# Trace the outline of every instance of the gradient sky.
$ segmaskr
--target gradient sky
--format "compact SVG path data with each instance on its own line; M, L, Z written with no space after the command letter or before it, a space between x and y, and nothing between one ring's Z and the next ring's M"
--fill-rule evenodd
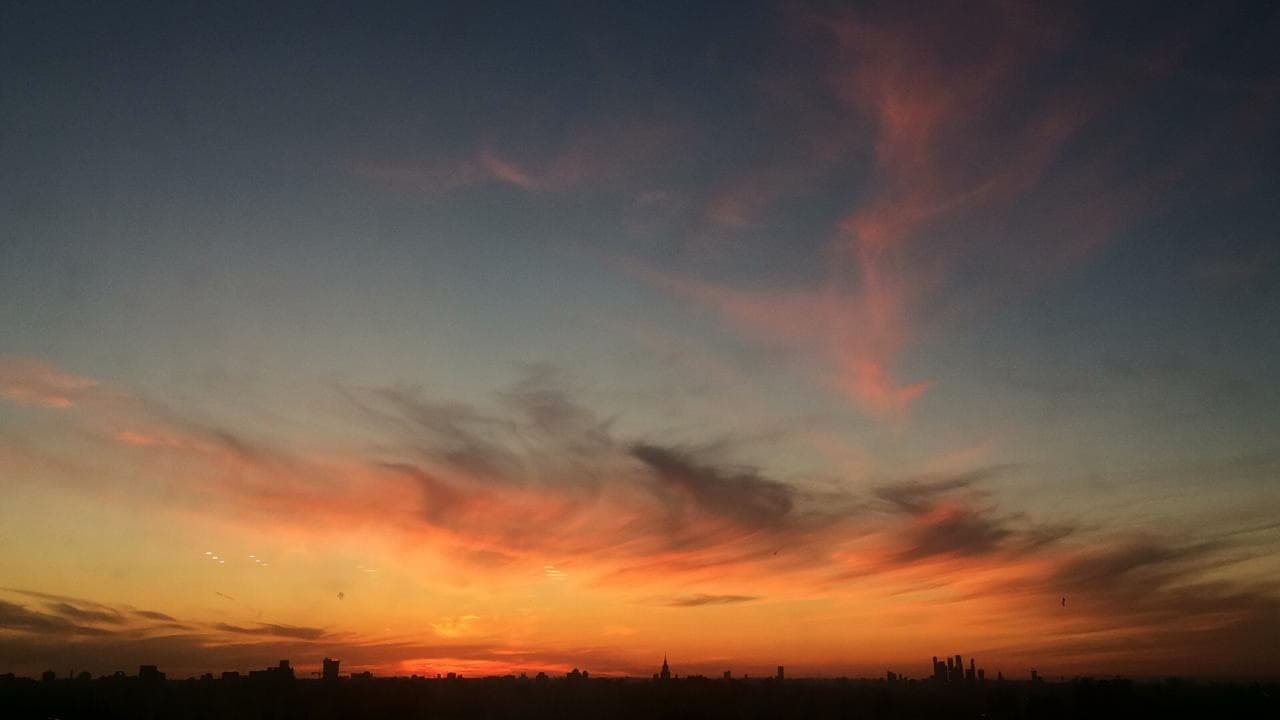
M649 675L667 652L676 672L826 675L928 674L930 655L973 654L989 673L1280 676L1280 14L1273 3L900 3L666 3L293 5L33 2L0 4L0 671L113 671L153 662L175 675L266 666L285 656L308 672L327 654L374 673L557 671Z

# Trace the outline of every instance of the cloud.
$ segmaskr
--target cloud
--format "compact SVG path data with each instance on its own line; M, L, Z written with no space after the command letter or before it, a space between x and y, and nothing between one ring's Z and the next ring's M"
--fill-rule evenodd
M156 611L138 610L134 610L133 613L139 617L146 619L169 622L177 622L176 618L164 613Z
M992 483L1016 471L1013 465L977 465L970 454L930 467L959 467L960 472L914 474L880 483L856 476L823 488L805 477L788 483L764 469L734 461L731 441L712 448L625 432L584 403L567 378L548 368L533 367L482 402L463 405L406 387L340 388L332 422L349 430L350 442L320 447L261 434L194 421L139 399L130 408L130 420L171 442L149 445L114 443L110 426L96 436L131 462L130 484L107 477L78 487L86 493L103 493L179 513L198 509L202 517L242 530L318 542L374 534L395 547L429 551L468 581L543 582L604 599L650 598L649 604L688 608L768 599L779 604L822 598L880 612L923 632L946 613L962 610L991 631L990 648L1014 642L1000 631L1038 624L1084 654L1089 632L1111 631L1129 621L1140 634L1168 633L1180 612L1207 628L1186 646L1204 647L1216 626L1231 634L1274 593L1264 581L1234 572L1235 562L1272 530L1209 537L1191 532L1185 542L1112 536L1057 515L1047 522L1009 504ZM36 606L10 601L3 609L6 642L52 656L54 638L113 643L126 648L257 663L262 652L367 653L388 668L403 658L452 658L501 663L501 642L462 615L438 629L485 641L467 651L382 643L298 617L285 624L223 614L197 623L154 611L104 605L65 596L22 591ZM58 417L93 429L104 425L98 404L85 403ZM1070 595L1071 617L1055 615L1061 593ZM243 612L237 603L220 603L226 612ZM1107 615L1101 604L1125 608Z
M601 120L565 129L559 138L543 142L533 147L491 139L476 144L460 156L430 159L418 164L398 164L364 161L349 164L352 174L363 179L388 185L409 187L428 195L437 195L482 185L508 185L526 192L547 195L618 190L633 184L641 177L654 174L664 151L682 143L685 133L680 124L670 117L632 115L624 120Z
M56 614L74 621L83 622L117 624L124 622L124 618L119 613L109 610L97 610L80 608L65 602L47 603L47 608Z
M1277 631L1274 607L1280 595L1280 582L1224 571L1270 553L1264 538L1237 535L1201 541L1182 541L1166 535L1116 534L1055 558L1045 574L995 584L988 590L1029 603L1043 597L1046 606L1065 598L1065 606L1058 603L1055 617L1046 618L1041 639L1022 639L1023 652L1056 654L1062 664L1083 669L1122 656L1133 674L1165 672L1168 667L1195 668L1192 672L1209 677L1266 677L1280 669L1280 665L1262 649L1258 634Z
M894 557L894 562L909 563L940 556L980 556L999 552L1025 554L1037 552L1069 536L1076 529L1069 523L1046 525L1027 522L1019 513L1000 515L992 505L983 503L987 493L975 489L981 481L1007 473L1012 466L989 466L954 475L918 478L877 486L874 491L875 496L887 503L892 511L908 516L911 521L898 532L900 546Z
M6 670L34 675L50 667L69 666L104 675L119 669L131 670L142 664L156 664L173 678L231 669L243 671L275 665L279 658L293 658L295 668L317 667L321 657L340 655L346 668L371 669L381 674L421 672L428 663L442 672L484 667L491 673L567 669L572 664L635 674L642 666L627 654L599 648L564 648L526 647L504 639L484 638L478 641L425 643L412 639L368 640L353 636L328 634L319 628L275 624L177 623L169 616L161 623L132 622L103 628L76 625L59 616L0 600L0 658L6 658ZM86 599L65 597L66 603L79 607L112 607ZM133 615L147 621L164 614L134 611ZM8 592L35 597L45 595L35 591L4 589ZM479 619L473 615L454 619L465 626ZM130 614L125 606L114 609L122 618Z
M733 519L753 527L765 528L779 525L787 519L795 507L794 490L788 485L763 478L753 471L745 470L726 472L716 467L697 464L679 451L639 442L631 447L630 453L651 470L657 482L655 488L676 511L687 500L704 512Z
M764 83L756 124L774 129L766 144L787 151L757 154L745 170L735 165L706 211L719 225L734 228L771 223L787 229L787 256L808 273L804 279L769 285L708 279L687 269L638 271L646 280L683 300L715 310L738 333L789 352L824 386L836 389L863 412L900 426L934 381L907 369L911 351L940 327L950 332L1013 298L1059 280L1085 263L1134 222L1170 200L1171 192L1213 155L1211 141L1188 142L1154 160L1142 156L1148 140L1126 123L1138 89L1156 91L1177 77L1182 55L1195 39L1155 37L1149 44L1126 48L1122 58L1102 47L1082 51L1075 41L1088 31L1088 17L1070 7L984 2L919 14L905 6L851 9L797 5L786 12L792 43L809 49L785 75L789 103L772 102L778 83ZM779 198L802 193L808 200L805 212L790 214ZM813 206L834 201L843 197L843 210L826 220ZM1203 137L1232 134L1230 117ZM1221 268L1226 275L1255 272L1256 264ZM1099 126L1108 129L1108 142L1085 142ZM794 113L813 117L787 122Z
M0 600L0 630L27 632L66 637L72 637L110 634L110 631L88 625L81 625L59 616L31 610L22 605Z
M360 412L364 420L375 424L378 428L394 432L402 443L409 444L419 451L417 456L445 462L456 471L500 479L510 474L519 462L504 445L503 440L510 428L509 422L483 414L474 407L463 403L441 402L426 398L420 388L394 386L368 389L339 388L339 392Z
M977 482L996 475L1003 471L1003 466L977 469L960 475L914 479L878 486L873 491L876 496L890 503L895 509L912 514L923 514L932 509L941 497L953 491L970 488Z
M242 635L310 640L321 639L327 635L326 631L320 628L275 624L259 624L251 626L240 626L227 623L216 623L212 627L220 631Z
M699 594L695 595L674 597L661 604L670 607L697 607L711 605L737 604L751 602L762 599L758 596L746 595L720 595Z
M61 409L71 407L78 396L98 385L93 379L65 372L52 364L34 358L14 357L0 357L0 396L18 404Z

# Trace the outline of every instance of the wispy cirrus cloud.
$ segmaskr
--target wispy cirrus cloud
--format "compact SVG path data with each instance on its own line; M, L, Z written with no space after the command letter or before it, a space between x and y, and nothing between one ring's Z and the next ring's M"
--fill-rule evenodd
M78 405L58 416L92 430L92 436L128 457L133 474L167 490L136 492L107 478L80 487L81 493L103 492L163 511L192 512L244 532L322 540L369 528L398 547L428 549L473 576L497 580L538 577L618 600L646 596L652 605L685 608L837 597L868 603L893 601L893 612L931 626L949 606L965 606L999 627L1039 623L1075 643L1125 617L1147 634L1169 634L1175 604L1194 587L1239 609L1223 620L1209 604L1189 601L1186 622L1204 623L1203 633L1187 640L1201 645L1219 631L1226 637L1276 593L1252 574L1233 574L1239 558L1256 557L1267 536L1248 533L1179 543L1160 537L1141 538L1059 517L1041 519L1008 505L992 488L1029 469L998 464L818 489L783 479L703 446L627 436L579 400L562 376L547 368L533 368L482 406L437 399L418 387L336 388L338 416L361 441L342 447L311 448L179 418L136 397L122 416L112 406ZM359 648L370 639L300 617L272 623L249 617L215 617L191 624L165 612L115 607L29 591L3 608L9 625L30 642L33 632L155 643L163 633L192 636L187 645L239 647L248 656L247 641L281 647L291 642L310 653L333 647ZM132 422L171 442L138 445L119 437ZM378 646L379 663L413 650ZM1069 595L1073 616L1056 616L1062 594ZM1104 599L1129 609L1108 616L1099 604ZM1004 647L998 632L987 640L993 650ZM492 648L474 656L490 662Z
M363 160L350 165L352 175L372 182L411 188L427 195L438 195L485 184L508 185L532 193L555 195L573 192L597 192L604 188L629 187L642 177L655 173L657 158L682 142L686 132L679 123L668 117L651 116L608 122L598 122L568 131L558 142L542 143L533 147L491 139L478 141L472 150L451 159L437 159L411 164ZM641 194L653 191L635 186L634 191Z
M321 628L264 623L250 626L241 626L228 623L215 623L212 628L220 631L240 635L248 635L272 638L289 638L307 640L316 640L326 636L325 630Z
M941 324L972 321L973 315L1073 272L1140 218L1154 212L1208 156L1209 142L1186 143L1152 161L1141 158L1145 141L1117 120L1132 111L1135 87L1153 92L1175 80L1181 59L1197 42L1195 34L1134 46L1120 58L1107 49L1083 51L1073 42L1089 23L1073 8L981 3L920 14L906 8L820 9L801 5L788 14L790 32L812 50L801 62L805 103L785 107L763 102L760 123L776 130L770 144L790 152L763 154L745 171L735 166L729 182L714 195L708 213L729 228L789 218L780 197L845 198L844 210L795 244L798 258L816 254L811 283L768 285L706 279L685 270L640 270L651 283L693 304L713 308L738 332L789 351L811 364L822 384L836 389L866 413L900 424L913 404L928 392L932 379L904 374L909 351ZM1091 131L1120 124L1107 143L1082 143ZM772 116L797 110L814 115L811 122L778 122ZM1235 109L1222 111L1221 133L1234 126ZM1075 70L1067 79L1054 75L1064 63ZM811 226L792 221L786 228Z
M98 383L91 378L67 372L50 364L34 358L22 357L0 357L0 396L15 403L53 408L68 408L75 404L77 396L95 387Z
M698 607L712 605L726 605L752 602L761 599L759 596L745 595L717 595L700 594L696 595L672 597L661 604L671 607Z

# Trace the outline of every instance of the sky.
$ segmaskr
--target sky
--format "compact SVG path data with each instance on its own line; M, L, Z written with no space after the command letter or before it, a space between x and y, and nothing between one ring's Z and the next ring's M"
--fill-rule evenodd
M988 674L1280 677L1280 149L1280 14L1273 3L644 3L110 4L0 3L0 671L111 671L155 663L174 676L264 667L286 657L306 674L326 655L375 674L567 672L648 677L667 654L675 673L819 676L929 675L931 656L973 655Z

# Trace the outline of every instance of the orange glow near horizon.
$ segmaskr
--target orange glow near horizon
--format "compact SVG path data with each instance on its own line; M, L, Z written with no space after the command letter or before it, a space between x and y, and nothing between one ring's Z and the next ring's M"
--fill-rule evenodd
M760 674L778 662L810 675L872 674L881 665L923 675L920 658L957 650L1012 673L1054 648L1045 666L1070 674L1133 655L1127 648L1159 643L1165 649L1150 670L1195 660L1222 631L1266 611L1264 601L1182 574L1218 550L1180 547L1158 539L1059 538L1070 530L995 509L975 478L937 474L835 494L792 489L745 469L721 469L674 450L626 444L599 432L583 408L563 411L575 420L540 442L592 444L573 466L539 466L548 456L490 447L490 459L398 460L385 444L380 460L359 460L354 449L331 446L321 452L175 423L126 391L83 382L64 405L41 404L92 449L95 465L128 468L77 487L65 486L127 531L97 550L89 527L68 532L67 542L40 554L7 557L6 576L27 579L4 593L21 617L62 612L75 642L91 649L100 632L129 630L139 642L197 649L228 662L261 654L343 655L352 669L391 673L501 674L581 667L599 674L643 675L662 650L680 658L684 672L712 673L723 664ZM409 396L388 396L385 407L372 395L362 413L428 412ZM61 468L36 447L18 471L56 477ZM7 518L20 529L53 511L31 498L24 515ZM73 557L98 566L71 577L58 570ZM1151 592L1145 580L1174 574L1183 579ZM1202 610L1189 616L1174 607L1194 593ZM109 429L122 417L148 432ZM552 429L530 425L517 435L528 438ZM60 372L26 363L40 379Z

